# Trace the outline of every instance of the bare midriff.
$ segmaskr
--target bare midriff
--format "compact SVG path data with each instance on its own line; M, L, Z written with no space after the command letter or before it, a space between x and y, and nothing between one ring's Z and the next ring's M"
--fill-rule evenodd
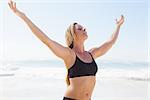
M80 77L70 78L70 84L67 89L67 90L64 96L67 97L72 98L78 100L90 100L92 95L92 93L94 89L96 81L96 77L94 76L84 76Z

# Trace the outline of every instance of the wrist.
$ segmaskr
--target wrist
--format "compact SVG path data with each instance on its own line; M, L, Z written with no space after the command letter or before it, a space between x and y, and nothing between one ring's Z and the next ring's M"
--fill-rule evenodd
M119 29L121 25L116 25L116 28Z
M25 14L19 11L17 11L16 14L18 16L21 18L24 18L25 16Z

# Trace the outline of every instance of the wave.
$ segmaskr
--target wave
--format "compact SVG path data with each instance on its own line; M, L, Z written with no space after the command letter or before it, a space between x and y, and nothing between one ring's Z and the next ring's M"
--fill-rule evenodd
M150 81L150 78L143 78L133 77L129 77L131 78L127 78L127 80L131 80L140 81Z
M110 68L106 68L108 69L99 69L99 71L97 75L98 78L104 78L115 79L113 78L120 79L134 80L139 81L150 81L150 75L149 77L150 70L144 68L142 69L143 68L137 69L123 69L117 68L119 69L115 68L117 69Z
M1 77L8 76L22 77L37 78L49 78L60 79L64 79L66 75L67 72L65 67L62 62L58 64L53 62L53 64L52 65L49 61L48 63L44 62L45 63L37 62L32 63L34 62L27 63L29 62L21 63L12 63L8 62L10 63L4 63L0 64L0 75ZM113 63L115 64L104 64L104 62L102 67L101 64L103 63L99 64L98 65L99 69L97 75L98 79L104 78L111 79L125 79L129 80L144 81L150 81L150 76L148 76L148 74L150 71L147 67L142 67L147 65L143 64L123 64L123 66L120 62L120 64ZM128 65L133 65L131 66L126 66ZM114 66L118 65L117 66L117 67ZM135 66L139 65L138 66L138 67ZM110 67L111 66L113 67Z
M19 66L15 64L11 64L7 63L8 64L0 63L0 77L7 77L12 76L10 77L15 76L15 74L17 71L17 69L18 71L20 67Z
M0 70L7 71L12 71L19 70L19 67L21 66L14 64L1 64L0 66Z
M6 76L4 77L9 76L13 76L16 75L12 73L11 75L11 73L7 74L6 73L4 74L0 73L0 77L2 77Z

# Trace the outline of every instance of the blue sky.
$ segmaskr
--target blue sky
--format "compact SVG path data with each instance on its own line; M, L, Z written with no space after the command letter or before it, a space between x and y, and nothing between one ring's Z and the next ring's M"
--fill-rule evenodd
M87 30L89 37L85 43L85 49L88 50L93 47L99 46L107 40L108 40L111 35L115 29L115 19L120 17L121 13L125 16L125 22L121 28L120 33L118 39L116 43L107 54L99 58L99 60L110 60L133 61L146 61L148 57L148 1L144 0L107 0L100 1L95 0L73 1L46 0L15 0L17 3L17 7L22 11L42 30L52 39L56 41L65 46L66 46L65 41L65 32L67 27L73 22L77 22L87 28ZM0 25L0 60L43 60L58 59L44 44L35 37L24 22L10 11L6 1L1 1L2 6L0 6L0 12L3 12L0 15L0 22L2 22Z

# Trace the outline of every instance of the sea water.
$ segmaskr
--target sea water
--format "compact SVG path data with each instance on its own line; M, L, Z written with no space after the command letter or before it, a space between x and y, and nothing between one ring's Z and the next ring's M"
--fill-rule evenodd
M13 77L17 75L17 76L28 77L42 77L42 78L46 77L59 79L63 79L66 74L66 67L62 60L31 60L29 61L6 61L0 62L0 77ZM148 73L150 72L149 67L149 63L147 62L131 62L111 61L103 61L97 60L98 69L97 78L116 78L127 79L143 81L150 81Z

